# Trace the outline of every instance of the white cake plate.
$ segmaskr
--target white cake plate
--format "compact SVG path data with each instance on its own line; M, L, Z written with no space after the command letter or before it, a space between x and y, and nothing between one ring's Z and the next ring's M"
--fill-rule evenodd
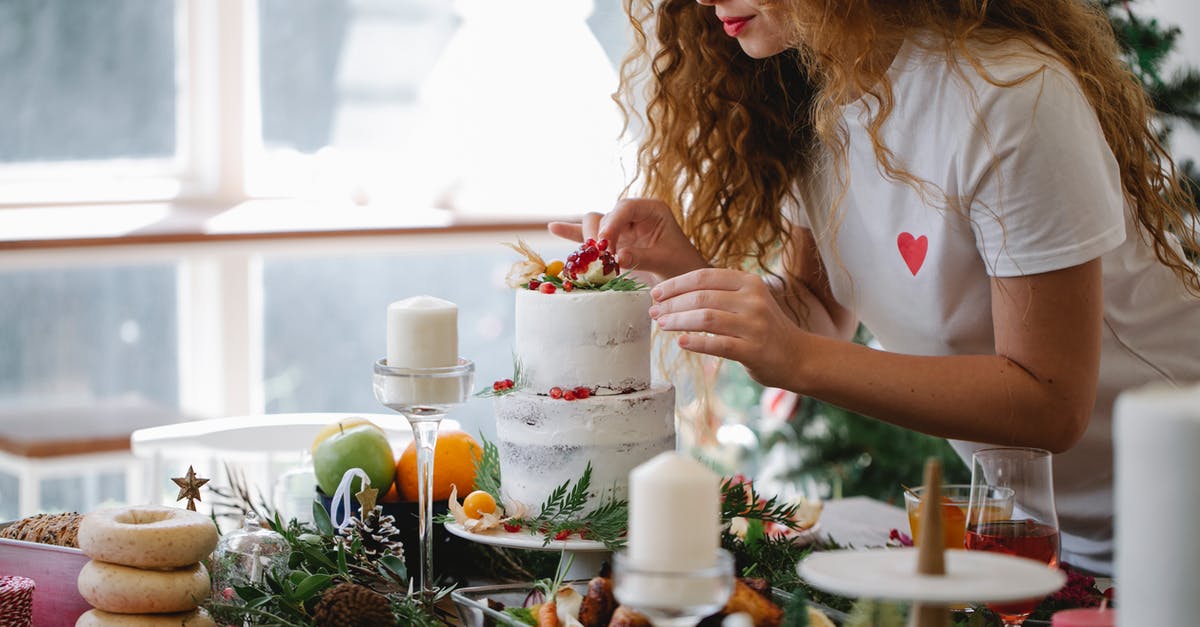
M557 540L552 539L547 543L544 536L524 530L512 532L502 529L490 530L482 533L468 532L461 524L448 522L443 526L452 534L470 541L498 547L541 551L564 552L573 556L572 564L565 575L566 579L578 579L589 580L598 574L604 562L610 560L611 552L602 542L579 539Z
M916 575L917 548L873 550L843 550L813 553L797 565L799 575L812 586L842 596L948 605L967 602L992 603L1018 601L1043 597L1056 591L1064 585L1066 577L1062 571L1030 559L983 551L952 550L944 551L946 576Z

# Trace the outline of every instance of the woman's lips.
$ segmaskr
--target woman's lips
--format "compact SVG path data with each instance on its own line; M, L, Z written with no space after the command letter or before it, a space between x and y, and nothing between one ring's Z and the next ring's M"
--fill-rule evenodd
M732 17L722 18L723 27L725 32L728 36L735 37L743 30L746 25L752 18L752 16L746 17Z

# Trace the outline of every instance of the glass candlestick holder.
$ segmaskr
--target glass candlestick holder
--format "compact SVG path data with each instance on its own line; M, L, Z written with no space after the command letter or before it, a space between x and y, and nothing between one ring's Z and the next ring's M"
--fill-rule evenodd
M440 420L455 406L464 402L470 397L474 379L474 363L460 358L455 366L435 368L414 368L389 366L383 358L374 364L373 388L376 399L385 406L403 415L411 426L417 454L419 523L420 586L424 599L429 603L432 598L432 486L436 441Z
M625 551L614 554L613 572L613 593L620 604L641 613L657 627L690 627L696 625L700 620L717 612L723 608L734 590L734 557L725 549L717 549L714 564L709 567L691 570L674 571L659 565L635 563Z

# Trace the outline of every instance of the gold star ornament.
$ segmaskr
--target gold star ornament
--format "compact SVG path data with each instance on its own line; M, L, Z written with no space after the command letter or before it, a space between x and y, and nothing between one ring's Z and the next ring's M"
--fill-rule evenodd
M362 490L354 495L360 504L360 517L365 519L369 512L374 510L377 501L379 489L370 488L364 486Z
M172 478L172 480L180 489L176 501L188 499L187 510L196 511L195 502L201 500L200 488L210 480L206 478L201 478L196 475L192 466L189 466L188 472L184 477Z

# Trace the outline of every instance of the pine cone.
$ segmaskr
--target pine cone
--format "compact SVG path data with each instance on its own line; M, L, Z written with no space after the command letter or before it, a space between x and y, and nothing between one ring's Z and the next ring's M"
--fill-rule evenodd
M313 619L315 627L393 627L396 622L390 603L386 597L363 586L352 583L342 583L325 592L315 607L313 613Z
M368 513L365 519L353 516L349 532L343 532L344 543L350 544L350 533L359 538L363 551L363 556L369 560L373 560L390 553L403 560L404 550L400 532L395 525L395 518L390 515L382 515L382 506L377 506Z

